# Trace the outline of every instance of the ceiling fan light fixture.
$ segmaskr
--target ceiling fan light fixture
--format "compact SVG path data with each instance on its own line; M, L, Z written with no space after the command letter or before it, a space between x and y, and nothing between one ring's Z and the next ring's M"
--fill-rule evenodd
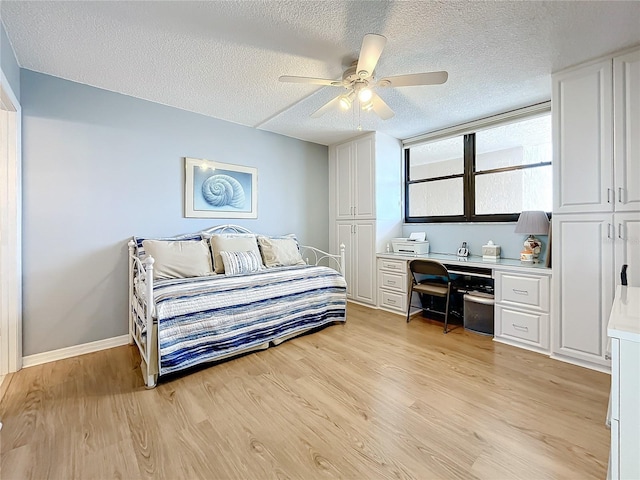
M360 101L365 103L370 101L373 95L373 93L371 89L367 87L360 89L358 93L358 97Z
M341 96L339 102L340 107L344 110L349 110L353 102L353 100L355 96L354 91L349 93Z

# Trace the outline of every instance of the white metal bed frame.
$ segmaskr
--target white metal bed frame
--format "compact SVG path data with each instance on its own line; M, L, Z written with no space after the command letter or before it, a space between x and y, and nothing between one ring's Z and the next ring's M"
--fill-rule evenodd
M146 387L151 389L156 386L160 370L160 359L159 337L156 324L154 324L153 265L155 261L152 256L148 255L141 261L136 252L136 243L133 239L128 242L129 258L129 341L131 345L136 344L140 352L141 360L141 369ZM331 254L310 246L299 245L300 252L306 263L310 265L318 265L322 262L335 269L343 276L345 271L345 246L341 243L339 255ZM241 226L230 224L225 224L190 234L183 234L165 239L178 241L193 237L199 234L204 238L213 234L234 233L243 233L254 234L249 230ZM269 343L238 350L224 357L217 358L215 361L248 352L268 348ZM136 293L135 282L136 276L139 282L138 289L144 290L144 298L140 298ZM136 316L144 321L146 328L145 335L136 320ZM295 337L305 332L296 332Z

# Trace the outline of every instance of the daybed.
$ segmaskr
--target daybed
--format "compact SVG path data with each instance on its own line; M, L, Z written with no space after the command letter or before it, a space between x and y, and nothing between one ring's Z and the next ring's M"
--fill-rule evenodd
M268 237L254 234L245 228L233 225L223 225L192 234L160 239L145 239L134 237L129 243L129 326L130 344L136 343L140 351L142 372L147 389L155 387L158 377L207 362L215 361L275 345L308 331L336 322L346 322L346 283L343 276L345 261L343 247L340 255L332 255L312 247L299 246L294 236Z

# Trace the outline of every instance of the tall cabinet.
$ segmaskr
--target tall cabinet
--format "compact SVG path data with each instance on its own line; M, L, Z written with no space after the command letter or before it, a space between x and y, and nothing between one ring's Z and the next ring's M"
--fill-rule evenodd
M329 147L329 157L330 239L332 252L339 252L339 244L345 244L346 251L345 277L347 281L347 297L354 301L372 305L376 305L376 252L382 252L391 238L400 236L402 223L401 210L402 183L401 172L401 142L395 138L375 132Z
M554 199L552 234L554 281L553 329L552 350L553 356L587 366L606 369L610 364L606 356L606 326L616 284L620 282L620 271L623 264L628 264L629 285L640 285L640 127L640 48L589 63L553 75Z

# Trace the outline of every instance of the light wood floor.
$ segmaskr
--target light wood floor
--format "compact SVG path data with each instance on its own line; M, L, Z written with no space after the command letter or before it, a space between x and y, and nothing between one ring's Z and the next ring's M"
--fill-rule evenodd
M431 324L418 316L408 324L398 316L350 304L347 325L336 325L263 351L163 381L155 390L144 389L136 349L126 346L21 370L14 376L0 405L1 479L164 479L288 479L342 478L351 479L402 478L431 479L605 479L610 432L604 427L610 376L505 345L459 328L444 336L440 325Z

